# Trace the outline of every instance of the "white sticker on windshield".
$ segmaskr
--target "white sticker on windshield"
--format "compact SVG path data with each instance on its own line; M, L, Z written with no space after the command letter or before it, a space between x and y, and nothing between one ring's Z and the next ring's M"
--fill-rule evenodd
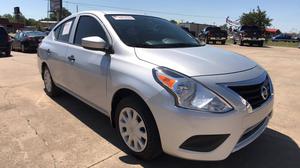
M63 30L62 35L65 35L69 34L71 28L72 22L73 21L68 21L70 22L65 23Z
M127 16L121 15L123 16L111 16L116 20L135 20L135 18L131 16Z

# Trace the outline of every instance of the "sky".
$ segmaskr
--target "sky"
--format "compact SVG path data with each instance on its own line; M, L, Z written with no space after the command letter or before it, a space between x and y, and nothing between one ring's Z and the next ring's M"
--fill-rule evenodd
M278 28L284 32L300 32L300 0L284 0L286 1L278 0L63 0L63 6L73 13L77 12L77 5L79 11L90 10L107 10L131 12L161 17L167 19L172 19L180 21L186 21L198 23L221 25L225 24L226 17L228 16L233 20L238 19L241 14L257 8L258 4L262 10L266 10L269 17L273 19L271 28ZM1 0L0 5L0 15L7 13L12 14L14 6L19 6L22 13L25 17L37 19L45 18L47 16L48 0Z

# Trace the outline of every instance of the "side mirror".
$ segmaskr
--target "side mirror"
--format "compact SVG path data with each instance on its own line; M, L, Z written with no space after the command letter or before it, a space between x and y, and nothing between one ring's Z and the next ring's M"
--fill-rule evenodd
M107 49L107 43L101 38L97 36L92 36L88 37L82 38L82 42L81 44L84 48L96 50L100 50L103 51Z

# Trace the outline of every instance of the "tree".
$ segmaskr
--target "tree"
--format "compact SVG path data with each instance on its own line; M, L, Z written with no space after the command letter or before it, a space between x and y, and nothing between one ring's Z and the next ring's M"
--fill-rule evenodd
M262 11L258 6L256 10L253 9L253 10L248 13L243 13L240 17L240 24L242 25L246 25L257 26L263 30L267 27L272 25L271 23L273 19L269 18L267 15L266 11Z
M220 26L220 28L227 31L228 29L228 28L227 24L224 24Z
M26 22L26 18L21 14L18 18L18 21L17 18L15 15L7 14L5 14L0 17L6 18L10 21L8 22L18 22L16 21L24 23Z
M28 19L26 19L25 25L30 26L37 26L38 22L34 19L30 18Z
M177 24L177 21L173 20L170 20L171 23Z
M62 10L62 14L61 19L65 18L66 17L71 15L72 13L67 9L63 7ZM59 10L56 11L51 14L50 13L50 18L52 21L55 17L55 20L59 20L57 19L59 12Z

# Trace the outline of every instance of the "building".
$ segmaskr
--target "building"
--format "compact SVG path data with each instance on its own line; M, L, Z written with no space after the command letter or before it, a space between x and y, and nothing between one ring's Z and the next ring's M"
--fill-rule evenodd
M186 28L191 32L195 33L196 36L198 36L203 29L209 26L212 26L207 24L190 23L179 23L179 26Z
M9 22L10 21L6 18L0 18L0 25L5 27L9 33L14 33L17 31L15 30L19 30L23 28L24 28L25 25L23 23Z

